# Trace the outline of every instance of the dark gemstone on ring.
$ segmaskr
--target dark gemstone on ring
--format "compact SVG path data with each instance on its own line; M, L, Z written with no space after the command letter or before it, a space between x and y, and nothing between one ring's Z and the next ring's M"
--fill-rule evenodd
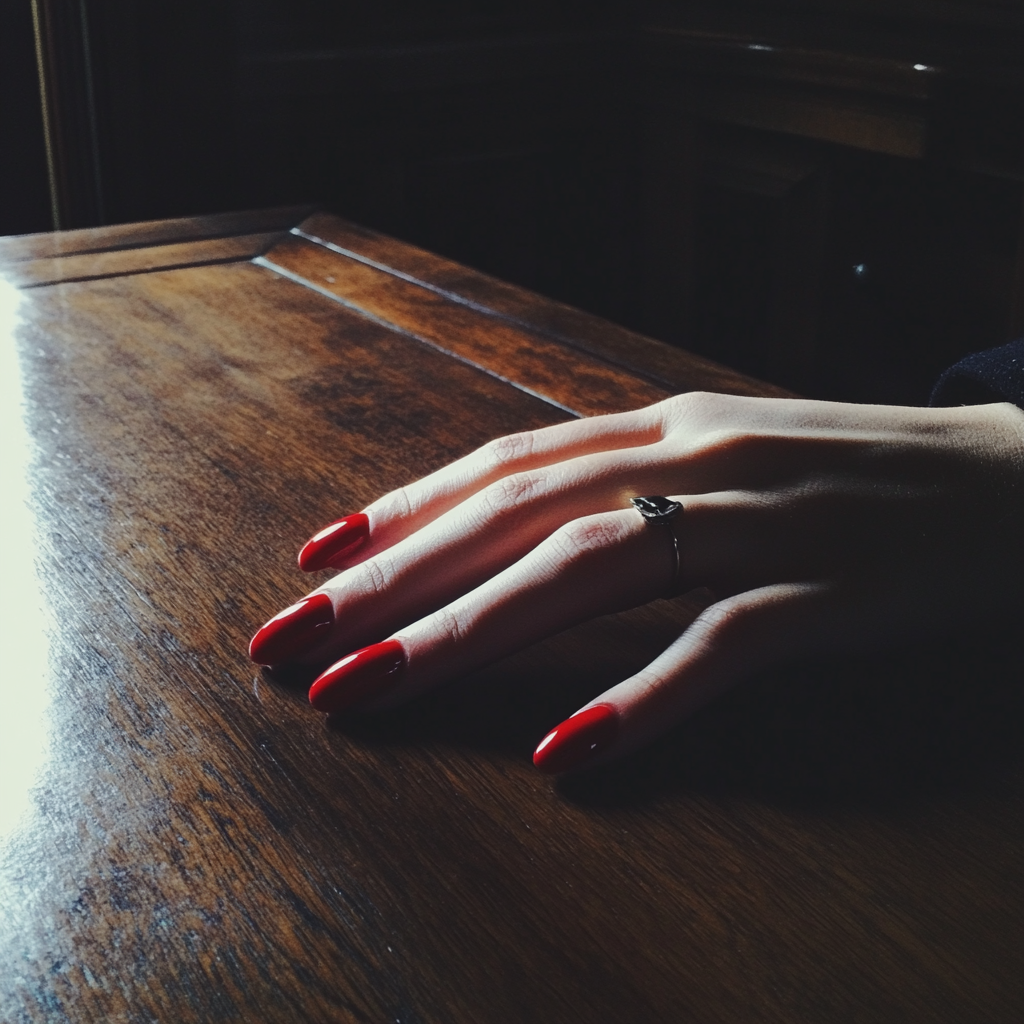
M630 499L631 504L643 517L648 524L655 525L666 525L674 519L683 509L683 505L679 502L670 500L662 496L638 496Z

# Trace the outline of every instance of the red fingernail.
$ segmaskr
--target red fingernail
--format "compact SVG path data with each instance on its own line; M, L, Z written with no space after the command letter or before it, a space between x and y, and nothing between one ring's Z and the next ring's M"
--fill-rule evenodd
M405 653L398 640L386 640L355 652L334 664L314 681L309 692L309 701L316 710L326 713L343 711L367 697L374 696L395 686L400 679L405 663Z
M546 773L553 774L563 772L576 767L597 756L612 742L618 732L619 720L615 709L607 704L600 704L580 712L561 723L542 740L534 753L533 760L536 767Z
M250 642L249 655L254 662L264 665L281 664L304 648L312 646L327 638L334 621L334 614L331 600L325 593L317 593L303 599L276 615L260 628Z
M301 571L310 572L334 566L335 561L340 561L367 540L369 535L369 519L364 513L357 513L338 520L323 529L312 537L303 547L298 556L298 563Z

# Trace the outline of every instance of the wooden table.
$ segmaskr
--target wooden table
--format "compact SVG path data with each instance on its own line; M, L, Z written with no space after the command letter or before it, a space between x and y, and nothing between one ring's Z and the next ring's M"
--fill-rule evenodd
M680 600L579 627L388 716L331 727L307 705L303 679L275 678L249 664L244 648L255 627L311 586L295 567L296 547L319 526L500 433L645 404L692 387L760 394L779 392L666 346L319 212L282 210L7 239L0 243L2 361L4 638L0 746L0 1020L9 1021L495 1022L1018 1021L1024 1018L1020 665L1010 638L897 652L882 658L792 666L754 681L629 762L558 784L534 771L528 755L547 728L666 645L694 612Z

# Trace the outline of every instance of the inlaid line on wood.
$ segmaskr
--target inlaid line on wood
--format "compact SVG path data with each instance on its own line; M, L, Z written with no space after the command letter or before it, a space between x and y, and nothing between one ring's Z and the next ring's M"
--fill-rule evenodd
M467 360L580 413L590 415L618 412L650 405L669 396L672 391L655 386L596 357L482 313L357 260L353 260L289 233L264 256L275 264L317 284L358 307Z
M687 390L705 390L743 395L794 397L790 391L745 376L703 357L643 335L550 298L546 298L453 261L321 211L302 221L293 241L335 256L351 253L345 260L370 272L390 275L396 284L408 285L411 277L433 301L454 294L461 300L450 304L468 314L475 311L467 302L484 307L485 315L505 330L522 331L517 325L524 322L535 339L556 342L564 352L594 358L610 371L626 371L635 382L672 394Z
M212 266L232 263L245 262L252 258L245 255L204 259L187 262L133 269L94 275L85 275L48 280L19 286L21 290L38 289L63 284L149 274L166 271L187 269L193 267Z
M341 255L430 291L438 295L479 312L511 323L519 327L550 336L552 332L537 328L528 321L510 315L429 282L312 234L306 232L299 227L293 227L289 233ZM559 337L555 339L562 343L571 344L570 340Z
M0 270L6 280L17 287L28 289L59 283L129 276L161 270L173 270L247 261L265 252L286 235L281 231L270 231L222 238L169 243L129 249L117 249L94 254L39 258L8 265Z
M292 227L289 233L343 256L415 285L484 315L500 320L593 358L597 358L619 369L625 369L633 375L660 387L674 388L673 382L654 374L597 352L568 335L545 326L494 308L378 261L304 230L300 226Z
M11 236L0 239L0 266L42 259L57 259L147 248L162 245L230 239L240 235L271 231L282 232L311 215L316 207L302 205L276 208L114 225L65 231Z
M280 275L329 299L369 320L397 333L410 338L443 354L492 377L577 418L581 418L584 414L573 409L544 394L530 388L444 347L431 340L380 317L303 277L274 263L265 257L259 256L252 259L253 263Z

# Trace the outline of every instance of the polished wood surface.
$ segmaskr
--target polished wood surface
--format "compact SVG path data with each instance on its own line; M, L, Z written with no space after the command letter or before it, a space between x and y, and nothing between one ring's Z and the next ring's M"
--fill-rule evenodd
M897 652L880 658L792 666L755 681L628 762L556 784L533 770L528 755L548 727L663 648L694 614L683 599L578 627L387 716L330 726L307 705L304 678L257 670L244 647L257 625L311 586L295 567L295 550L320 525L504 432L557 422L572 414L629 408L691 386L776 395L780 391L324 214L282 213L95 233L85 242L58 235L0 242L3 413L3 629L8 660L0 689L0 1019L13 1022L88 1021L435 1022L1018 1021L1024 1011L1021 762L1024 715L1013 637Z

